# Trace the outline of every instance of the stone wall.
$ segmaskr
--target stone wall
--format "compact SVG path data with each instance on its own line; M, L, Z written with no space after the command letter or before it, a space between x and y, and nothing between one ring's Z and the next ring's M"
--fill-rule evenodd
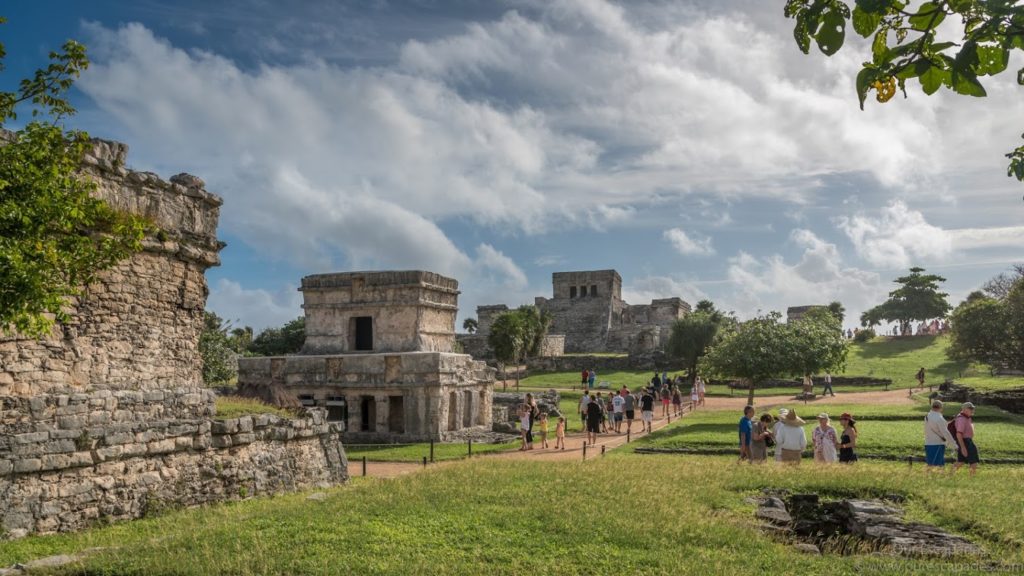
M493 431L502 433L515 434L519 433L520 422L518 418L518 407L525 402L526 393L495 392L492 407ZM548 390L550 391L532 393L540 413L549 415L549 428L550 438L553 439L557 418L561 415L559 411L560 395L557 390Z
M0 397L0 424L5 432L0 438L0 531L8 537L81 529L95 522L137 518L168 506L190 506L346 481L347 463L340 442L340 427L326 422L322 410L312 410L303 418L291 420L269 414L214 421L214 394L211 390L183 389L142 391L104 390L91 393L39 395L30 398Z
M218 263L218 251L224 246L215 237L221 199L205 191L202 180L184 173L165 181L151 173L125 169L126 145L97 140L92 151L85 156L84 174L98 183L97 196L119 209L145 217L158 226L161 232L144 240L144 250L106 272L74 303L71 322L56 328L49 338L34 340L0 336L0 395L27 396L58 391L81 391L94 388L125 389L152 389L201 385L201 360L197 348L207 293L204 270Z
M571 372L580 373L584 369L594 369L598 374L598 381L602 379L601 375L610 372L644 370L676 370L680 369L665 358L661 351L647 354L614 356L602 355L569 355L557 357L540 357L527 359L526 365L529 373ZM572 383L578 383L578 378Z
M1024 414L1024 388L984 392L980 392L964 386L950 382L942 384L939 388L939 397L944 401L961 403L969 401L978 405L988 405L995 406L1012 413Z

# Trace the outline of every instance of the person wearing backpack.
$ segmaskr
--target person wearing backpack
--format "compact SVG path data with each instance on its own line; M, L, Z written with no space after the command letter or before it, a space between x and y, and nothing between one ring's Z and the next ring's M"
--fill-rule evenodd
M947 446L956 446L955 433L950 431L942 414L943 404L942 400L934 399L931 404L931 409L926 416L924 421L925 455L927 467L929 471L941 470L945 463L945 451Z
M967 402L962 405L961 411L955 418L951 424L955 430L958 449L957 460L952 472L955 473L964 464L968 464L971 477L976 474L978 464L980 460L978 450L973 440L974 434L973 418L975 407L973 403Z

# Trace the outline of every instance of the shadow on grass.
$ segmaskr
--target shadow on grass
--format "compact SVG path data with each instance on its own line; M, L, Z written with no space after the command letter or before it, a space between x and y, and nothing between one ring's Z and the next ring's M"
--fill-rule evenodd
M737 417L737 424L723 423L700 423L656 431L643 439L642 442L670 440L677 438L703 433L720 434L728 434L733 433L738 437L738 425L739 417Z
M911 337L887 337L881 340L875 340L862 345L862 357L867 358L887 358L897 356L929 347L933 345L938 336L915 336Z

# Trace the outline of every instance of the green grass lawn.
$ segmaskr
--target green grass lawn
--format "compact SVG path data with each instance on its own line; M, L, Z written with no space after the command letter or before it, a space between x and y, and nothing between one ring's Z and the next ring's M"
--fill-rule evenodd
M416 443L393 446L379 446L369 447L346 445L346 453L351 462L355 463L365 456L368 461L385 462L422 462L423 458L430 456L430 443ZM455 460L468 457L469 449L466 443L434 443L434 461ZM474 442L472 448L473 455L514 450L520 447L520 441L499 444Z
M1024 482L1024 467L984 467L977 477L930 477L899 464L863 462L852 468L737 466L728 458L684 456L642 456L617 453L587 462L530 462L475 459L390 480L361 480L328 491L324 501L309 501L303 493L168 513L162 516L66 535L28 538L0 545L0 566L93 547L105 548L72 569L81 574L530 574L909 574L964 573L953 561L924 561L875 556L806 555L761 533L744 498L766 487L815 492L828 496L906 495L909 519L929 521L973 539L987 550L993 563L1024 563L1024 501L1018 494Z
M923 418L928 408L924 403L913 406L897 406L817 404L805 408L797 404L794 408L807 423L806 429L809 441L812 428L817 425L816 415L821 412L829 413L833 418L833 426L840 432L838 415L849 411L858 421L858 454L865 456L901 457L923 455ZM724 449L733 450L738 442L737 425L741 414L734 411L699 411L688 416L679 424L638 440L635 447L671 448ZM1011 414L992 407L980 406L976 414L976 439L983 458L1024 460L1024 416ZM948 420L955 415L957 408L948 405L945 414ZM956 456L952 448L947 456Z

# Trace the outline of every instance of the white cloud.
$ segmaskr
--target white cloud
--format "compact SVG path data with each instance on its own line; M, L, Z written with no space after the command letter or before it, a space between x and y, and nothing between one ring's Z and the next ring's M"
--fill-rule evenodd
M519 289L525 288L528 282L526 275L522 270L512 259L488 244L480 244L477 248L477 257L476 261L477 267L497 273L507 281L511 287Z
M726 307L734 309L744 318L759 312L776 310L784 313L789 306L825 304L838 299L847 309L846 326L855 326L860 313L884 300L885 290L878 274L843 265L842 259L836 246L823 240L808 229L794 229L791 234L791 241L803 251L797 263L788 263L780 254L758 259L744 251L729 260L728 277L734 288L724 299Z
M981 228L953 229L947 232L956 248L964 250L1009 247L1019 248L1024 245L1024 226L1013 226L1009 227Z
M210 292L206 307L237 327L250 326L257 333L269 327L278 327L302 315L302 298L295 286L286 286L276 293L261 289L247 289L237 282L226 279L221 279L210 287Z
M675 250L682 255L697 255L701 256L710 255L715 253L710 237L700 237L688 235L685 231L679 228L673 228L665 231L663 235L665 239L669 241Z
M677 278L669 276L657 276L651 275L634 279L622 287L622 296L625 301L631 304L649 304L652 300L673 297L680 297L693 307L699 301L709 296L699 287L698 283L690 280Z
M949 234L941 228L928 223L921 212L910 209L903 201L894 201L880 210L877 217L862 213L850 217L842 216L836 219L837 226L849 237L859 256L873 265L885 268L906 268L922 260L942 260L953 252L953 243Z

